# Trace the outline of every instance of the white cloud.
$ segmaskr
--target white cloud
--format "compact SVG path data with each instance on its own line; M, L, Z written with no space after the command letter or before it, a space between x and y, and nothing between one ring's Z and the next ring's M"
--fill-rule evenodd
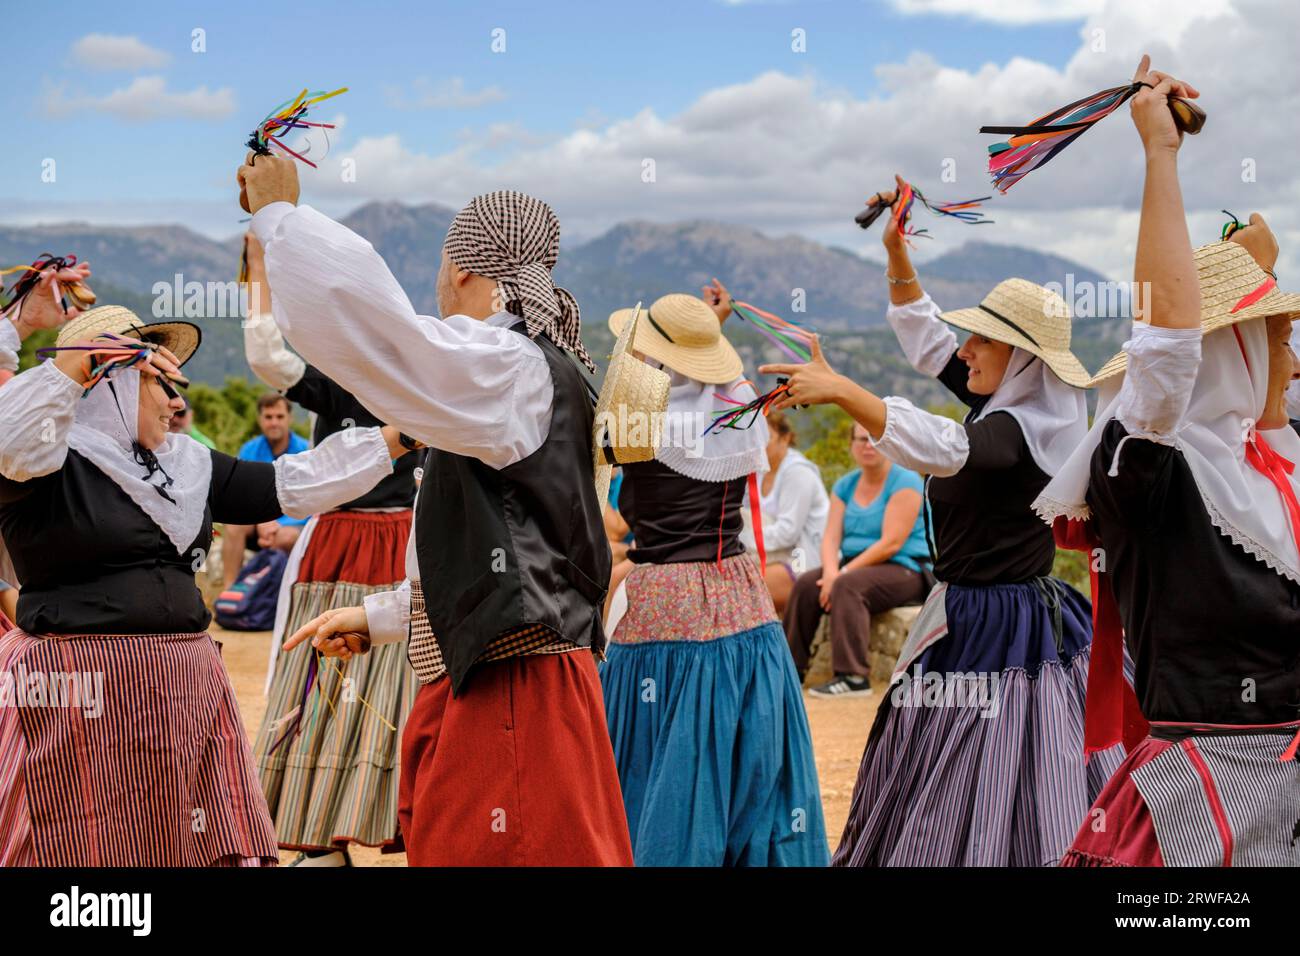
M1103 10L1107 0L890 0L891 6L900 13L913 15L922 14L955 15L1008 24L1022 24L1076 20L1082 20Z
M89 34L74 42L71 53L77 65L96 70L133 70L158 69L171 60L169 53L149 46L135 36Z
M410 92L398 87L389 87L386 91L389 104L393 108L410 110L433 109L471 109L498 102L506 98L505 92L497 86L490 86L474 91L466 89L464 79L460 77L452 77L434 86L427 77L419 77L413 83Z
M166 117L184 120L205 120L222 119L235 111L234 91L227 86L211 92L205 85L189 91L170 91L164 78L160 76L142 76L134 79L129 85L102 96L77 94L69 95L62 86L48 89L45 96L45 107L53 116L65 116L81 112L103 113L131 122L143 122Z
M652 110L531 143L526 136L503 151L501 129L479 129L437 155L414 150L397 134L363 137L336 154L356 159L357 181L344 184L334 170L308 177L306 188L326 200L358 202L374 198L459 205L474 192L509 186L533 192L555 205L569 234L594 232L633 217L661 221L702 218L736 222L780 234L794 232L879 255L878 232L860 233L850 219L868 195L889 183L897 169L937 199L964 199L988 194L987 147L995 138L978 134L980 124L1019 124L1080 96L1128 80L1141 53L1150 51L1158 68L1185 75L1201 89L1209 120L1203 133L1187 142L1180 161L1195 243L1212 240L1225 207L1242 216L1257 209L1269 217L1283 245L1283 271L1300 275L1300 169L1294 162L1294 116L1300 113L1300 68L1290 46L1300 27L1300 8L1247 0L1196 5L1165 0L1139 5L1116 1L1083 25L1079 50L1061 70L1022 56L970 70L947 67L920 53L875 68L882 90L866 97L821 86L813 77L767 72L741 84L710 90L677 115L662 116ZM1021 244L1066 255L1120 278L1130 273L1143 170L1139 142L1123 109L987 207L997 225L975 228L919 214L936 239L921 245L923 257L950 250L968 238ZM955 163L956 182L940 180L944 161ZM655 182L642 181L645 159L654 159ZM1255 181L1242 180L1253 162Z

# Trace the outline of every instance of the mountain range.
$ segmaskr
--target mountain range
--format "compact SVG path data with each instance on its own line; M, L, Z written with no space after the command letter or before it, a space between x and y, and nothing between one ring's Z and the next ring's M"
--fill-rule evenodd
M604 321L611 311L673 291L693 292L716 276L739 298L822 332L826 355L837 368L883 393L899 393L928 404L946 400L941 388L908 368L883 320L888 298L883 263L797 236L772 237L749 228L702 220L666 224L637 221L619 223L595 239L562 248L554 279L574 293L583 311L585 339L593 356L607 355L613 343ZM148 319L169 317L158 307L173 301L173 293L155 294L156 283L227 283L235 278L241 245L238 235L219 242L177 225L116 228L68 223L21 228L0 226L0 261L7 265L30 261L39 253L74 254L92 264L101 302L120 301ZM442 240L455 211L437 204L413 206L375 202L358 208L341 221L371 242L382 255L419 313L437 314L435 287ZM997 279L1016 275L1040 283L1102 283L1105 278L1084 265L1036 250L973 240L922 265L924 288L946 308L978 303ZM219 384L227 374L248 377L238 317L206 314L186 317L203 327L204 345L188 370L194 379ZM1119 315L1074 323L1074 348L1086 366L1096 368L1119 346L1128 325ZM752 374L757 362L779 358L757 334L733 321L726 327ZM801 298L806 311L791 312Z

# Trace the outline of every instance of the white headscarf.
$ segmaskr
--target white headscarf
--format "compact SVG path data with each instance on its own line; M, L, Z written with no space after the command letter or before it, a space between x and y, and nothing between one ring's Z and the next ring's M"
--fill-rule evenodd
M1192 474L1211 522L1223 535L1281 575L1300 584L1300 556L1279 491L1268 478L1245 461L1246 422L1255 420L1266 405L1269 356L1266 324L1263 318L1237 324L1249 369L1249 375L1232 326L1216 330L1202 339L1202 357L1184 418L1173 444L1182 453ZM1093 454L1107 425L1114 416L1121 375L1107 382L1093 428L1033 506L1049 524L1059 515L1082 520L1091 516L1086 501ZM1259 433L1281 457L1300 464L1300 438L1289 426ZM1300 494L1299 471L1291 476L1292 487Z
M1005 412L1017 420L1035 463L1048 476L1055 476L1087 433L1087 405L1084 391L1067 385L1038 357L1017 347L1013 351L1001 383L980 411L967 419L969 424L978 421L995 412Z
M141 373L134 369L118 370L94 386L78 405L74 423L68 432L68 444L108 476L166 535L181 554L199 534L205 515L212 467L210 450L187 435L169 433L162 445L151 453L158 469L150 469L150 454L136 444Z
M755 473L766 473L770 468L766 454L768 428L762 415L748 428L717 428L705 435L704 431L717 415L735 405L719 397L719 393L743 402L757 398L757 392L741 378L725 385L705 384L653 362L670 373L670 391L667 417L662 442L655 458L676 472L698 480L715 482L728 481Z

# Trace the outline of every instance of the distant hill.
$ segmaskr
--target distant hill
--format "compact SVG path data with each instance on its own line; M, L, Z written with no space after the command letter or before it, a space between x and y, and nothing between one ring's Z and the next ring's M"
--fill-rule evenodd
M904 362L883 319L888 299L883 263L797 236L771 237L752 229L702 220L669 224L626 222L587 242L563 249L555 280L573 292L582 308L589 348L598 361L613 347L604 321L611 311L673 291L695 292L715 275L737 296L822 332L830 360L841 370L882 393L900 393L927 405L947 400L938 384L916 375ZM42 252L73 253L92 263L103 303L118 298L149 320L165 318L176 274L186 283L228 283L237 275L240 238L217 242L179 226L112 228L72 223L22 228L0 226L0 263L18 264ZM455 211L436 204L369 203L342 221L370 241L384 258L418 311L436 315L436 281L442 242ZM977 303L997 279L1014 275L1042 283L1101 282L1104 277L1079 263L1032 249L972 241L924 265L923 285L944 308ZM197 380L219 384L226 375L251 377L243 358L239 318L206 313L190 318L204 329L204 347L187 370ZM1128 323L1112 318L1075 322L1075 347L1085 365L1095 369L1119 346ZM727 329L750 369L774 355L755 334L733 321ZM805 312L791 312L801 289ZM168 287L165 295L155 296L158 282Z

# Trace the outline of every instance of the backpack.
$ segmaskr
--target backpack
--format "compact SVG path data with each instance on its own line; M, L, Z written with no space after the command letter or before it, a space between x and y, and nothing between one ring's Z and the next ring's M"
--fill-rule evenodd
M222 592L214 603L215 616L219 625L228 630L270 630L274 627L278 595L287 560L287 554L279 549L267 548L257 552L241 569L237 578L230 588Z

